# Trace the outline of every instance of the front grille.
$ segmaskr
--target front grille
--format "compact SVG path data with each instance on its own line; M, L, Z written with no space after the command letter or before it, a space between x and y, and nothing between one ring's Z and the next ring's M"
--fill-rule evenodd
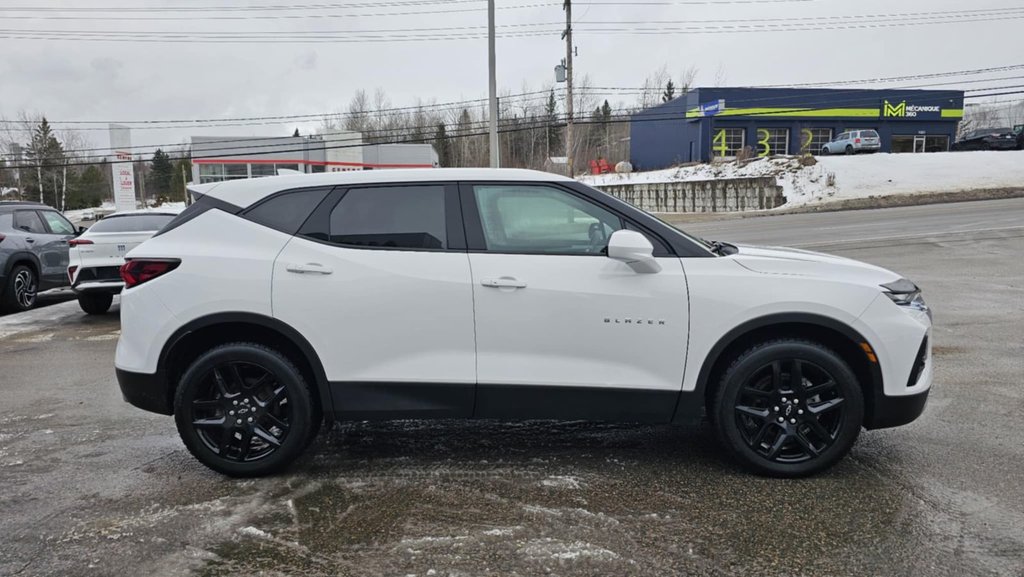
M927 360L928 352L928 338L926 334L923 340L920 347L914 364L907 383L907 387L911 387L915 385L924 369Z
M121 280L118 266L110 266L108 267L103 267L85 268L81 270L77 279L77 283L103 281Z

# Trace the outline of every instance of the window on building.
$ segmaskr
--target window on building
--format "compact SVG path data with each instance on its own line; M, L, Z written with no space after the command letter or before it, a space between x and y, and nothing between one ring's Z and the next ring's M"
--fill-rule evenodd
M602 254L612 233L622 228L621 220L615 215L600 207L561 190L538 185L520 185L516 186L475 186L474 191L488 251L522 253L576 254Z
M279 163L275 165L275 169L278 170L284 169L296 171L300 171L300 166L296 163L285 163L283 164Z
M832 139L832 130L829 128L806 128L801 130L801 153L809 153L815 155L820 154L822 147Z
M253 178L275 176L276 172L274 164L270 163L252 163L250 166L251 174Z
M352 246L421 249L442 249L446 247L445 190L443 186L393 186L395 187L361 188L349 190L333 210L330 219L330 240L335 243Z
M719 128L714 133L712 143L712 147L713 155L717 157L734 157L745 147L745 129L741 128Z
M774 155L783 155L788 153L789 133L789 129L785 128L761 128L756 131L758 139L756 148L757 156L764 157Z
M241 179L248 178L248 163L204 163L199 165L200 176L200 183L217 182L233 179Z

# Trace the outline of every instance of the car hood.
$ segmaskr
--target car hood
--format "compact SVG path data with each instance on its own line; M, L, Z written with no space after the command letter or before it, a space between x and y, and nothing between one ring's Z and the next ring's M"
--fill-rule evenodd
M744 245L737 245L738 252L730 257L743 267L758 273L821 277L836 280L870 285L875 286L902 278L899 274L877 266L847 258L811 251L781 247L768 247Z

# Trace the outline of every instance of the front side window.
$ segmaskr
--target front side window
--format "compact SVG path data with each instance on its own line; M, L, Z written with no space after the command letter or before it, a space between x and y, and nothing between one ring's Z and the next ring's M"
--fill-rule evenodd
M37 212L33 210L23 210L14 212L14 228L19 231L24 232L38 234L45 234L45 229L41 220Z
M64 235L75 234L76 231L74 226L64 217L58 213L49 211L45 211L41 213L53 234Z
M348 190L330 214L330 242L357 247L372 247L406 249L443 249L447 247L445 207L445 187L441 185L425 186L400 186L352 189Z
M618 216L594 204L559 189L536 185L477 185L473 190L479 212L487 250L497 252L545 254L600 254L605 251L609 238L613 232L622 228L622 221Z

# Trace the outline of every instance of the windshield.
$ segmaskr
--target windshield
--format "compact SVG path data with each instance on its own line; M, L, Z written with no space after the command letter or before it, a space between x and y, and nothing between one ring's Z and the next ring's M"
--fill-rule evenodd
M159 230L174 218L174 214L135 214L121 216L113 215L103 219L93 225L88 231L92 232L143 232Z

